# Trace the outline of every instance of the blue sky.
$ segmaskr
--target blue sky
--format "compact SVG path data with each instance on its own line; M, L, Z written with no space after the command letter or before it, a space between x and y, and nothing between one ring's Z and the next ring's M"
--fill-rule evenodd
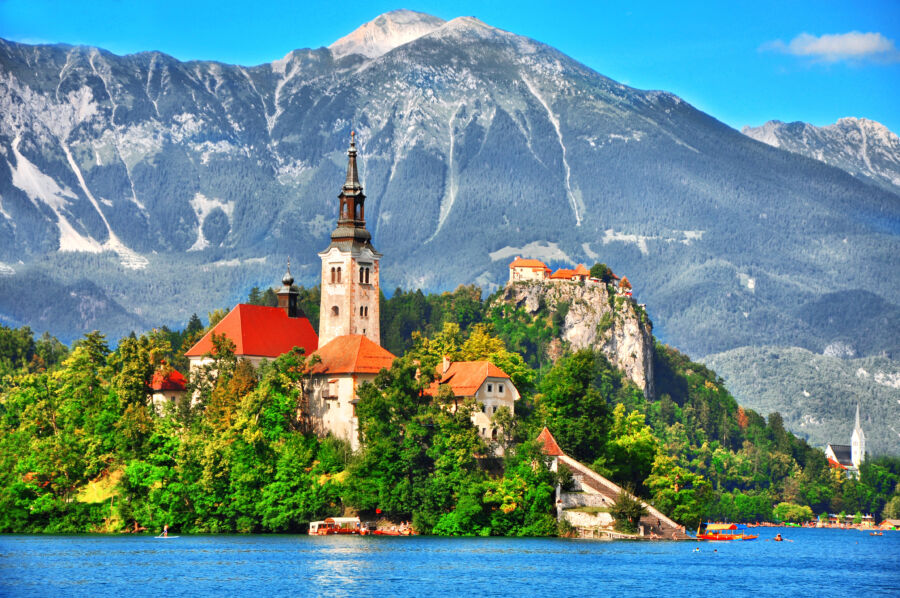
M443 17L474 16L491 25L547 43L607 76L634 87L671 91L731 126L758 125L770 119L828 124L845 115L872 118L900 134L900 1L769 0L718 2L646 2L606 1L582 2L407 1L398 3L379 0L358 3L306 1L218 2L102 0L0 0L0 38L29 43L65 43L98 46L119 54L158 49L182 60L207 59L249 65L272 61L294 49L327 45L383 12L405 7Z

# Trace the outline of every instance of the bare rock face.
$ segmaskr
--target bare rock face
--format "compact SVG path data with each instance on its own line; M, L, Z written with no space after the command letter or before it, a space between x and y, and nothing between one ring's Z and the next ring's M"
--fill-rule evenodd
M564 343L574 350L592 348L600 351L650 398L653 393L652 348L652 324L643 309L633 299L617 294L604 284L587 282L581 283L565 281L525 281L508 284L497 301L521 307L534 316L544 307L552 313L568 307L562 326L560 340L550 344L547 356L555 361L562 353Z

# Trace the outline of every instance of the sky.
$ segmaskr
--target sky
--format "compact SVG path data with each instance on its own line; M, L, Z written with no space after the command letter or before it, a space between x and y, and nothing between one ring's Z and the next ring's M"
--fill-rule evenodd
M900 134L900 0L769 0L717 2L563 1L521 0L513 3L489 0L336 2L275 0L254 2L169 0L0 0L0 38L26 43L62 43L98 46L119 55L156 49L182 60L200 59L247 65L271 62L294 49L324 47L385 11L406 7L446 19L472 15L490 25L546 43L608 77L633 87L670 91L734 128L760 125L769 120L803 121L822 126L846 116L864 117L880 122Z

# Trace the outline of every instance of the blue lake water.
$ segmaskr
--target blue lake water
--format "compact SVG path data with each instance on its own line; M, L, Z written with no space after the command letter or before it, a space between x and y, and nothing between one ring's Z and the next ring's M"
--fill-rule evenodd
M727 543L617 542L553 539L451 539L420 537L187 536L166 540L129 536L0 536L0 596L259 596L266 598L282 596L545 596L549 597L626 596L900 596L900 532L885 532L881 538L853 530L763 529L758 541ZM778 530L792 542L770 542Z

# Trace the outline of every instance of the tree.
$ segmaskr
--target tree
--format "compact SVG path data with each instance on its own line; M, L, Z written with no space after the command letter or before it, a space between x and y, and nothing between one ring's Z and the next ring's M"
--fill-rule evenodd
M595 263L590 270L590 277L598 279L607 284L612 281L612 270L604 263Z
M883 519L900 519L900 493L892 498L886 503L882 513Z
M612 396L615 382L613 373L606 360L589 349L585 349L560 359L544 377L539 386L539 393L535 398L535 418L538 428L545 426L551 430L563 450L580 461L593 462L603 454L609 424L607 398Z
M624 533L633 533L637 532L640 519L649 513L643 502L638 499L628 490L623 488L617 495L609 510L614 520L614 525L615 529Z

